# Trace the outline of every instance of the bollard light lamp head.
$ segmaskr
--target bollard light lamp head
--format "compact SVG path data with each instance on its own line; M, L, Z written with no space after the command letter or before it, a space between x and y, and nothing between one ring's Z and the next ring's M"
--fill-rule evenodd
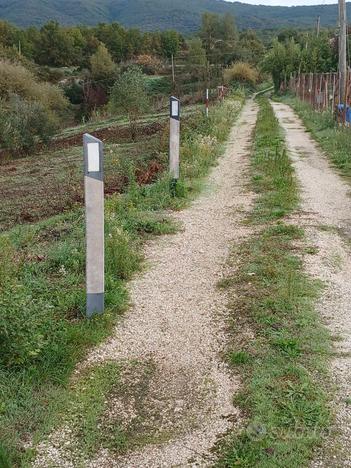
M100 151L99 144L95 142L90 142L92 143L87 143L87 152L88 162L87 160L88 166L88 173L96 172L100 172Z
M102 179L103 175L103 143L98 139L89 134L85 134L83 138L84 148L85 172L87 176L99 179Z
M180 100L173 96L170 99L170 117L174 119L179 120L180 118Z

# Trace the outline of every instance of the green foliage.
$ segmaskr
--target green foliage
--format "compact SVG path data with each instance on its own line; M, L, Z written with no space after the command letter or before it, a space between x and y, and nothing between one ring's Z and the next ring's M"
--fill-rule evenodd
M5 295L1 294L0 307L0 347L7 350L0 358L0 439L3 446L0 450L0 457L10 459L14 466L29 465L34 451L23 449L23 441L30 437L36 441L68 414L75 423L73 429L84 435L84 450L90 450L101 435L98 422L104 408L105 394L117 383L118 369L113 365L100 366L96 373L88 374L73 384L73 393L70 389L70 378L77 362L83 358L89 348L100 342L109 335L118 318L129 304L124 278L130 278L140 266L142 239L151 235L175 232L176 227L165 217L165 209L182 207L202 186L194 177L203 177L221 152L223 142L243 103L241 97L213 107L210 120L200 113L193 118L184 121L182 147L186 160L182 169L182 178L179 182L179 191L174 198L170 191L170 181L167 174L162 174L154 183L138 187L133 178L133 166L130 167L130 185L126 193L113 195L106 200L105 209L106 243L106 313L87 321L84 316L85 303L84 284L84 215L80 208L30 226L18 226L0 241L0 264L8 278ZM123 447L123 433L119 440Z
M170 58L178 53L180 46L181 37L180 36L176 31L166 31L162 33L161 34L161 45L163 53L165 57Z
M186 67L187 71L191 74L192 79L198 80L202 82L204 81L207 75L207 59L206 52L202 45L202 42L200 38L193 38L187 41L188 51L186 59Z
M224 80L226 84L234 85L239 83L240 84L245 84L253 86L257 83L259 76L258 71L252 66L248 63L238 62L233 64L230 68L225 69L224 74Z
M25 101L21 97L13 95L8 102L2 102L0 110L0 143L1 147L17 152L23 151L28 152L34 149L36 143L42 142L47 143L54 134L57 128L57 123L49 112L38 102Z
M11 281L17 270L15 259L15 250L10 240L7 236L1 236L0 239L0 294L7 284L12 282Z
M245 351L238 351L236 352L231 352L229 356L230 363L235 366L248 364L251 360L251 356Z
M273 79L276 91L279 91L282 83L290 78L290 74L300 72L307 73L311 72L318 73L327 73L337 70L338 59L337 55L336 38L329 32L322 31L320 35L312 34L301 32L286 30L281 33L274 41L271 49L264 58L262 64L263 70L271 74Z
M202 15L202 24L200 32L200 36L202 40L204 49L206 50L207 57L212 63L229 62L231 61L231 54L234 54L237 47L238 35L233 15L228 13L222 16L212 13L207 13L207 12Z
M235 399L246 415L244 427L227 438L222 454L220 466L265 467L308 466L314 452L330 422L330 415L325 384L326 357L330 351L330 338L313 306L319 294L319 285L305 274L300 253L296 254L296 240L303 240L303 232L298 228L282 221L274 222L274 210L280 206L282 212L289 215L296 207L298 188L294 179L289 159L285 155L283 167L280 159L275 158L267 163L268 155L275 153L277 144L282 147L280 132L270 104L262 98L255 136L256 140L252 163L254 186L259 193L253 219L261 225L260 232L238 247L240 262L236 252L235 273L227 282L228 293L232 299L233 337L235 343L238 328L250 330L249 339L243 341L241 336L237 343L246 351L235 351L228 356L237 369L241 364L244 389ZM276 199L276 204L272 207L270 199ZM284 202L290 192L289 203ZM261 218L261 212L268 214Z
M44 3L40 0L31 0L30 5L27 0L18 0L17 8L13 8L13 4L8 0L2 0L1 7L1 17L20 26L41 25L49 18L54 19L65 25L80 24L90 25L94 24L118 22L123 25L131 27L138 27L144 31L160 31L172 28L187 34L198 31L201 21L201 15L204 11L220 14L230 13L236 17L240 30L249 29L278 29L282 27L305 28L311 28L315 26L316 16L321 15L321 24L334 28L337 23L338 11L336 5L312 6L298 6L292 9L285 6L273 7L268 7L260 5L250 5L243 2L227 2L208 0L176 0L154 0L146 2L142 0L135 0L131 3L113 0L90 0L83 3L80 8L70 0L61 0L59 4L54 0L48 0ZM12 32L9 36L9 42L11 47L16 43L17 36ZM348 4L348 12L351 17L351 11L350 6Z
M112 112L118 115L127 115L129 119L131 129L133 138L135 138L136 132L136 123L144 112L148 109L149 105L145 76L144 76L140 67L136 66L132 66L118 78L114 85L111 93L109 105Z
M249 29L241 32L240 33L238 45L238 57L237 57L239 61L246 62L252 65L257 66L262 59L265 52L265 48L263 42L260 40L255 31Z
M289 79L290 74L299 70L300 62L300 56L301 50L298 44L295 43L294 39L291 39L284 44L275 39L272 48L265 57L262 66L264 71L271 74L274 82L275 90L278 92L283 81Z
M286 151L283 138L280 127L269 102L264 98L260 98L260 105L261 107L255 131L255 154L253 163L257 169L255 176L254 183L257 191L262 194L255 207L254 216L257 221L267 220L275 220L283 217L295 207L297 206L297 184L287 151Z
M35 59L37 63L57 67L68 66L73 64L75 60L75 45L73 36L70 34L65 32L64 29L59 26L58 22L50 21L41 28L38 40L35 44Z
M0 297L0 346L2 351L0 357L0 366L13 367L22 367L27 365L40 355L45 345L45 335L50 331L50 326L48 305L32 297L25 288L12 285L11 289L3 288Z
M57 125L69 116L68 101L60 88L45 82L40 82L30 70L22 65L17 63L13 63L4 60L0 61L0 98L8 102L14 94L22 99L40 105L49 115L48 119L52 121L56 120Z
M141 261L141 257L136 245L131 238L127 231L117 227L114 227L108 234L106 250L106 255L108 268L119 278L125 280L130 279L132 275L138 268Z
M338 66L338 56L337 52L336 39L330 35L329 31L322 31L318 37L312 33L306 37L306 35L299 38L301 46L300 59L300 68L301 72L306 73L312 72L315 73L328 73L334 70L336 71Z
M98 48L95 53L91 56L90 61L92 77L95 80L108 80L108 81L112 80L116 72L116 66L112 59L112 58L108 50L104 44L100 44Z

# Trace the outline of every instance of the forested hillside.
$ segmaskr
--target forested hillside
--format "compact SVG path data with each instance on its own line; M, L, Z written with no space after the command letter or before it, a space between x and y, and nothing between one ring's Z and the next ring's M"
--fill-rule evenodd
M48 19L54 19L63 24L96 24L100 22L106 22L117 21L126 26L136 26L145 30L168 29L176 29L182 32L192 32L199 27L201 14L206 11L222 14L228 12L236 15L238 27L242 29L251 28L262 29L291 26L305 27L313 25L317 16L321 15L322 24L332 26L336 24L338 11L336 5L293 7L274 7L250 5L238 2L227 2L220 0L179 0L175 1L169 0L98 0L0 0L0 17L21 26L37 25L45 23Z

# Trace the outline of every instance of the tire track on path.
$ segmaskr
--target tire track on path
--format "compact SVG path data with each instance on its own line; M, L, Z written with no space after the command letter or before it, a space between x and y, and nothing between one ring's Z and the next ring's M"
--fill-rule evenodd
M351 466L350 442L351 438L351 405L347 400L351 395L351 315L350 311L351 297L351 259L350 255L351 223L351 210L350 187L331 167L319 147L306 131L301 121L289 106L281 103L272 103L277 117L286 134L287 146L292 158L296 173L302 189L302 210L296 222L304 227L309 242L318 248L318 254L308 256L305 266L311 275L324 281L326 286L318 306L321 317L335 339L334 344L334 354L331 364L332 377L337 389L334 407L336 418L330 434L323 450L316 454L312 467L338 468Z
M111 361L151 363L153 371L146 393L143 397L143 410L147 416L146 435L156 438L163 434L168 435L163 443L151 443L124 456L117 456L104 448L83 465L89 467L141 467L210 466L214 456L211 451L218 438L231 428L241 417L231 401L239 384L223 361L221 355L227 344L226 326L227 320L226 310L227 296L215 286L221 278L232 244L241 242L249 230L241 223L250 207L253 197L248 188L248 170L250 147L258 110L254 101L249 101L245 106L238 121L232 129L225 154L211 173L205 191L189 208L173 216L183 227L182 232L147 243L145 255L150 267L130 283L132 307L116 328L113 336L105 343L92 351L79 370ZM68 430L62 430L40 446L35 466L76 467L78 462L66 453L78 442L71 441ZM122 401L117 398L110 406L111 418L115 416L127 427L139 416L132 391L130 396ZM125 378L128 386L128 374Z

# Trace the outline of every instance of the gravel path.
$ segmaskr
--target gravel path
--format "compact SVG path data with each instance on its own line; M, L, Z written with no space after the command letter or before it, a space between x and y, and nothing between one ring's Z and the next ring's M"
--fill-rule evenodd
M152 375L143 399L143 409L148 429L145 435L157 438L163 434L168 435L163 443L152 443L123 457L115 457L105 449L84 465L91 467L142 467L208 466L213 458L211 450L218 438L237 422L240 416L231 401L239 384L220 358L226 344L226 294L215 286L222 275L231 244L242 241L248 230L241 222L250 208L252 199L247 187L248 152L257 114L257 106L251 101L246 104L238 121L231 133L225 154L211 173L206 190L189 208L174 216L183 226L183 230L175 235L151 241L146 248L149 269L130 283L132 306L124 320L116 328L113 337L91 353L80 369L110 361L151 363ZM67 435L70 431L62 430L40 446L36 466L77 466L67 455L67 447L74 444ZM115 400L107 417L113 418L117 408L126 426L139 415L132 390L129 399Z
M351 466L351 453L350 449L351 429L351 317L350 309L351 299L351 266L350 249L351 227L351 210L350 187L330 166L321 151L305 130L300 120L289 106L278 103L273 103L274 110L286 134L287 143L302 190L302 211L298 223L304 225L310 243L318 248L318 254L308 256L307 269L312 275L323 280L327 286L319 303L319 310L324 322L329 328L335 340L334 355L331 363L333 379L337 390L335 404L336 421L323 450L317 454L312 467L338 468Z

